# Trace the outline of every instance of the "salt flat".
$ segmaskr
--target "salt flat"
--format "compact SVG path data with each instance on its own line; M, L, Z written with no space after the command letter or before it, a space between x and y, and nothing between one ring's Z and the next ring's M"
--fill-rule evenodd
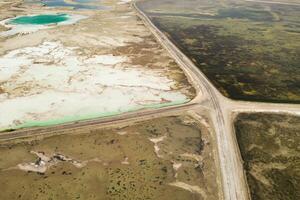
M193 97L194 91L182 71L166 52L154 39L149 32L137 18L126 1L105 1L104 4L113 8L109 10L74 10L67 8L45 7L37 5L17 4L10 5L9 9L0 6L0 21L2 20L0 43L0 114L0 129L18 128L28 126L55 124L65 122L102 116L106 116L153 106L185 103ZM55 13L65 13L71 16L85 16L76 18L72 25L67 23L48 26L32 30L15 27L9 27L5 22L16 17ZM16 7L19 11L15 17L15 11Z

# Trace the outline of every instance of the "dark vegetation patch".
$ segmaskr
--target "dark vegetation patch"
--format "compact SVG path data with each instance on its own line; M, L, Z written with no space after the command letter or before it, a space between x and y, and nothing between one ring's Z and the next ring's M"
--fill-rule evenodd
M258 21L273 21L274 19L273 15L268 11L260 9L254 9L242 7L238 7L236 8L229 8L219 9L218 15L220 18L224 18L228 17L231 18L246 19Z
M144 8L156 26L164 32L197 66L210 80L219 90L223 95L233 99L241 100L270 102L291 103L300 103L300 12L299 7L292 6L288 6L242 3L222 5L217 3L203 0L196 0L199 6L189 2L182 4L176 0L174 4L169 4L168 10L164 1L157 2L151 6L150 2ZM214 15L205 15L205 13L217 13Z
M157 18L152 18L156 25L167 33L175 44L188 56L189 56L213 83L224 95L234 99L257 101L284 102L289 102L300 103L300 73L299 62L300 50L277 46L271 48L265 52L261 51L261 48L275 46L268 41L262 41L245 38L241 35L229 34L219 34L220 31L224 31L224 27L218 25L202 24L179 29L175 21L169 22L166 25ZM248 35L252 32L264 32L264 29L257 29L253 28L248 30Z
M244 166L252 199L259 200L295 200L300 199L300 150L299 146L300 142L300 117L280 114L268 114L259 113L255 114L239 114L236 120L235 125L236 136L244 163Z

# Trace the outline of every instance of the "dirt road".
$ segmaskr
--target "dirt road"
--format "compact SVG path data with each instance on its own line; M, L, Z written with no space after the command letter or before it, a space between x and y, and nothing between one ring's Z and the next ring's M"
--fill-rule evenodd
M34 135L53 134L58 130L67 129L91 128L97 126L108 126L117 123L129 123L138 120L144 120L148 118L169 115L173 113L184 112L192 110L198 113L204 112L208 113L213 124L217 139L218 150L223 183L224 199L229 200L243 200L249 198L247 186L244 175L243 167L232 124L233 113L244 112L282 112L300 115L300 105L259 103L238 101L233 101L221 95L219 91L215 88L201 71L195 66L193 62L180 51L150 20L137 6L134 2L132 6L144 23L160 43L178 63L187 75L190 82L193 83L198 95L190 102L186 104L156 109L145 109L116 116L98 119L70 123L56 126L25 129L0 134L0 140L7 140L22 137L26 137Z
M198 91L201 91L201 96L199 95L192 101L206 107L210 110L211 119L212 119L217 138L218 148L223 181L224 199L233 199L238 200L249 199L248 188L246 183L241 159L232 124L232 113L244 111L251 112L286 112L294 114L300 114L300 105L274 104L250 102L233 101L221 95L221 94L198 68L194 65L192 61L181 52L151 21L138 7L134 2L133 5L134 8L145 24L148 27L158 40L172 56L183 69L190 80Z

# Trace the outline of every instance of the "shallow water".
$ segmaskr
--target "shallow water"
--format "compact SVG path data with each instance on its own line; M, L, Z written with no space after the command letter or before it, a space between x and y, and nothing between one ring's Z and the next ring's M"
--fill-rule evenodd
M26 3L37 4L44 4L49 7L71 7L75 9L90 9L105 10L110 8L107 6L97 6L88 4L86 3L95 2L92 0L76 0L74 4L72 3L68 3L63 0L46 0L42 1L38 0L25 0Z
M42 25L49 24L62 22L68 20L69 18L70 17L66 14L57 14L55 15L45 15L27 16L23 16L13 19L8 22L11 24L18 24L27 25L27 24Z

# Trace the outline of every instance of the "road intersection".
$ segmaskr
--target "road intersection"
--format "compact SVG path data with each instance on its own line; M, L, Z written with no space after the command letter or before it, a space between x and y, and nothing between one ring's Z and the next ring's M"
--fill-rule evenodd
M300 115L300 105L294 104L284 104L264 103L240 101L231 100L223 96L212 84L207 78L195 65L190 59L186 56L170 41L166 35L157 28L145 14L140 10L135 1L131 5L145 25L152 33L160 44L165 48L182 69L185 73L189 80L196 90L196 96L192 101L182 105L178 105L155 109L143 109L138 111L130 112L115 116L90 120L75 122L49 127L40 127L15 130L11 132L5 132L0 134L0 140L11 140L11 139L48 134L55 134L58 130L67 129L78 129L112 125L116 123L121 123L132 122L136 120L143 120L148 118L169 115L174 113L192 111L200 115L206 113L213 126L217 141L219 159L223 185L223 195L225 200L244 200L249 199L248 187L246 181L243 168L243 164L235 137L233 126L234 117L237 113L246 112L265 112L286 113Z
M280 112L300 115L300 105L264 103L251 102L235 101L229 99L223 96L210 82L206 77L194 64L190 59L186 56L168 39L166 35L159 30L152 22L143 11L139 9L136 3L132 4L140 17L156 38L162 45L173 57L185 72L191 82L196 89L198 95L196 97L192 102L194 102L204 106L210 111L210 115L215 131L217 138L219 156L222 175L224 199L229 200L240 200L249 199L249 195L248 188L244 174L242 161L236 140L233 127L233 114L240 112Z

